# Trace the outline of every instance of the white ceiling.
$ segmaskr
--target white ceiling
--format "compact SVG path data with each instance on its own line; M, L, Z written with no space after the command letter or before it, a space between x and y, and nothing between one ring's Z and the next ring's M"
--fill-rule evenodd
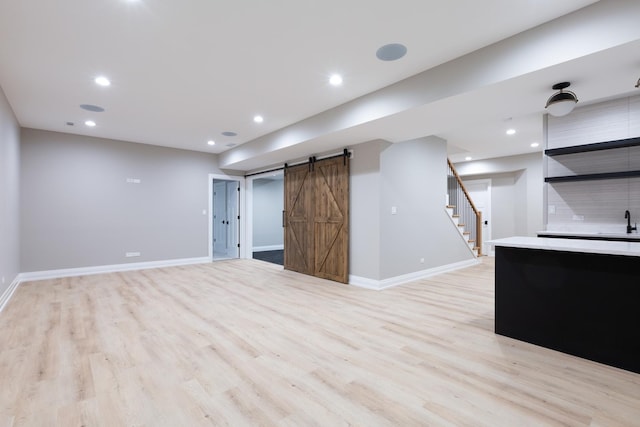
M399 0L391 1L351 0L244 0L230 1L198 0L5 0L0 3L0 82L21 126L215 153L231 150L226 144L252 144L269 134L367 94L591 4L594 0ZM420 108L370 126L367 131L345 133L339 143L350 146L367 140L375 129L381 136L395 142L402 137L435 134L449 140L452 158L471 154L477 158L530 152L529 142L541 140L543 102L551 92L550 85L567 76L580 80L585 73L619 72L621 81L640 71L636 45L626 45L614 57L625 58L624 66L597 58L564 64L567 69L551 69L521 79L544 89L544 99L538 93L509 111L494 100L513 96L513 87L523 82L505 82L424 108L450 108L449 113L481 109L482 114L469 113L464 121L442 120L437 127L421 127ZM612 90L602 78L596 85L575 85L581 101L616 95L633 87L625 81ZM409 54L396 62L382 62L375 57L376 49L386 43L405 43ZM248 170L291 159L292 152L257 157L236 167ZM310 141L295 152L309 154L323 151L318 141ZM332 88L326 81L331 73L343 74L344 85ZM93 84L94 77L104 74L113 81L108 89ZM90 113L79 108L80 103L104 106L104 113ZM504 130L509 124L518 129L517 135L505 140ZM97 121L97 127L88 128L82 123L88 118ZM251 121L255 113L265 116L262 125ZM237 131L237 137L221 136L222 131ZM210 139L217 141L213 148L205 143Z

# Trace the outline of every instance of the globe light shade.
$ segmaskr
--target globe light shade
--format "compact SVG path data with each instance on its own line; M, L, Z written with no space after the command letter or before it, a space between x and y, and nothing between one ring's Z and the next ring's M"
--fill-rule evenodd
M575 107L578 101L577 96L572 91L562 91L571 84L567 82L562 83L559 83L553 86L553 90L559 90L548 99L545 107L551 116L561 117L570 113Z

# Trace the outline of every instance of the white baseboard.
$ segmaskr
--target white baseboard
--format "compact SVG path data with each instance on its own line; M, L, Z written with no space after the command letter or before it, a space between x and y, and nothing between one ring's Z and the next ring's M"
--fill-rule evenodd
M98 266L76 268L52 270L22 273L19 276L21 282L51 279L84 275L107 273L147 269L205 263L211 262L210 257L202 257L200 258L191 258L144 262L122 264Z
M402 275L382 280L377 280L351 275L349 277L349 284L355 286L375 290L381 290L414 281L457 270L479 264L480 260L474 259L467 260L428 269Z
M21 275L19 274L13 281L10 285L0 297L0 313L2 311L9 301L15 291L18 287L21 282Z
M282 250L284 249L284 245L272 245L268 246L256 246L252 248L252 251L255 252L271 251L276 250Z

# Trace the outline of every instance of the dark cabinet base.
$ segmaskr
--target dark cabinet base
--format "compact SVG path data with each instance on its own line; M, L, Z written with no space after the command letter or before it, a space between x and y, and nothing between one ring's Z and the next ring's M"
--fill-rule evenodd
M638 373L640 373L640 257L624 256L503 247L497 246L496 251L495 290L495 332L499 334Z

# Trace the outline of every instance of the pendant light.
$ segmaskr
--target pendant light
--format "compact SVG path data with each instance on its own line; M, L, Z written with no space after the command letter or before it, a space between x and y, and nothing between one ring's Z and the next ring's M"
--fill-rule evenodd
M560 117L569 114L575 107L578 101L578 100L574 92L563 90L570 86L569 82L561 82L552 86L552 90L559 90L555 93L547 100L545 107L552 116Z

